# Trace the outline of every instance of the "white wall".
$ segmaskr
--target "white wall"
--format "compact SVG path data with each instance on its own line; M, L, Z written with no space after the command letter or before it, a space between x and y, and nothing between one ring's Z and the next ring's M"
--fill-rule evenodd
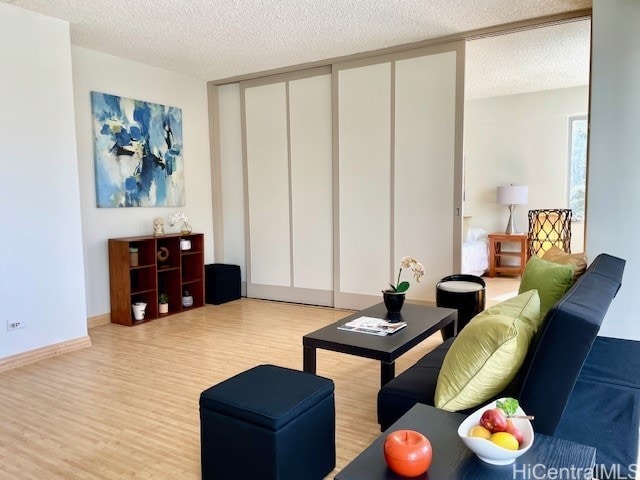
M513 183L529 186L529 204L515 207L516 226L519 232L526 232L528 228L527 210L547 208L567 208L568 142L569 129L568 116L585 115L588 110L588 87L581 87L471 100L465 101L465 192L464 215L472 217L469 222L470 226L493 232L504 231L508 218L507 207L496 203L496 186ZM583 223L574 223L572 231L572 251L583 251Z
M49 18L0 3L0 63L2 70L0 77L0 162L2 169L0 184L3 226L0 230L0 305L0 358L45 346L86 336L87 332L85 294L74 120L69 27L66 22ZM25 320L25 329L7 332L7 321Z
M165 232L178 232L178 227L168 227L167 216L179 211L186 213L194 232L205 233L205 263L213 263L213 224L211 200L211 177L206 82L168 71L82 48L73 46L72 50L74 91L76 111L76 124L82 219L88 316L92 317L110 312L109 295L109 280L107 239L115 237L153 234L153 217L165 217ZM182 108L184 147L185 206L172 208L97 208L96 204L90 91L97 91Z
M587 253L591 256L604 252L624 258L627 262L622 286L606 317L601 330L601 335L640 340L640 326L637 295L640 290L640 250L637 243L640 238L640 224L637 220L637 211L640 207L638 188L640 181L640 82L640 3L636 0L593 0L593 28L591 115L591 135L588 184L587 237Z

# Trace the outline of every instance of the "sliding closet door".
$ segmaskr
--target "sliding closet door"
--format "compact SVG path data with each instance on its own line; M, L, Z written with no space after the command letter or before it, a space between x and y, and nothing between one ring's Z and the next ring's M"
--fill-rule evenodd
M369 295L380 292L390 277L390 264L389 260L391 227L390 218L391 207L390 198L391 92L391 63L383 63L341 70L338 75L339 222L339 291L335 293L335 305L349 308L361 308L371 305Z
M335 167L337 171L338 189L335 278L336 282L335 307L359 309L382 301L380 291L396 280L402 256L414 256L426 266L426 275L418 285L407 271L402 277L411 282L408 298L425 302L434 302L436 280L459 270L462 190L462 125L464 44L460 43L410 51L369 60L342 64L334 67L334 92L337 96L337 111L334 116L337 141Z
M289 176L286 90L286 84L282 82L274 84L254 87L245 89L246 156L247 162L247 179L250 244L249 252L251 284L279 286L291 286L290 239ZM248 296L252 292L248 285Z
M329 69L323 69L319 72L308 72L242 83L245 141L244 145L245 157L247 216L247 296L252 297L333 306L333 247L331 75Z
M324 304L332 304L333 278L332 146L331 75L327 74L289 82L290 127L291 149L291 173L293 264L293 286L299 288L304 288L329 293Z
M414 281L406 297L426 301L435 300L435 283L444 276L458 271L454 266L454 251L460 252L459 235L454 235L454 221L460 217L456 216L455 161L456 117L456 51L398 60L395 65L395 123L394 188L395 192L394 211L394 265L398 265L402 257L408 255L418 258L426 266L426 274L419 284Z

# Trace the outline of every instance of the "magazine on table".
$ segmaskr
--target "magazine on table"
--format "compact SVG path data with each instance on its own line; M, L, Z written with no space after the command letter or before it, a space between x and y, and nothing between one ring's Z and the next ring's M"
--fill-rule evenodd
M383 319L363 316L346 323L337 327L337 329L381 336L385 336L393 333L407 326L406 322L389 322Z

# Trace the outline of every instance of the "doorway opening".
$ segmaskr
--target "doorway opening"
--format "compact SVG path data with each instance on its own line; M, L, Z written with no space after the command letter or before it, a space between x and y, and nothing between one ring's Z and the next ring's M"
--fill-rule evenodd
M514 214L519 233L528 233L528 210L551 208L577 208L571 223L571 252L582 252L584 248L584 206L586 166L586 122L589 106L590 18L467 41L466 49L465 82L463 240L462 273L470 266L478 271L478 260L469 260L465 247L472 241L482 240L482 233L503 232L510 212L496 201L496 187L511 184L528 186L527 204L516 206ZM504 297L505 292L501 290L499 296ZM488 301L491 294L489 284Z

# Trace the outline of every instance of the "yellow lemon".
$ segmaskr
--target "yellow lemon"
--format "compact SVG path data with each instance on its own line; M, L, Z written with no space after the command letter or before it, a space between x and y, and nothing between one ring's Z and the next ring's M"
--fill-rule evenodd
M490 439L491 435L490 431L484 427L480 425L475 425L469 432L468 436L471 437L478 437L486 439Z
M509 433L505 432L496 432L490 436L489 440L503 448L510 450L519 450L519 443L515 436Z

